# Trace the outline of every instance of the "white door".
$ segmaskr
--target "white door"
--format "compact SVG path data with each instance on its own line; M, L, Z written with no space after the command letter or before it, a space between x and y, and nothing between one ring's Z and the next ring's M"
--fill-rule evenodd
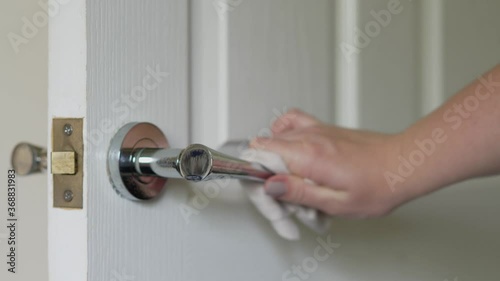
M500 48L495 33L500 22L495 13L500 7L494 0L473 4L465 1L235 0L194 0L108 1L86 0L61 1L51 0L52 4L60 6L59 14L51 18L49 34L49 125L53 118L84 118L83 209L52 208L53 193L49 191L49 272L51 281L80 280L367 280L491 280L498 276L500 226L497 217L500 212L498 180L475 181L411 204L385 219L364 221L335 220L331 233L321 237L309 232L298 243L281 240L240 191L230 185L223 187L218 195L201 208L191 204L208 185L190 185L182 181L170 181L160 199L147 203L130 201L119 197L111 187L106 170L107 149L111 139L118 129L128 122L147 121L155 124L165 132L173 148L197 142L216 148L231 140L240 140L267 133L270 122L287 108L299 107L326 121L344 125L389 131L401 130L470 80L498 62ZM315 249L321 246L316 239L329 237L341 245L322 262L314 258ZM389 11L392 19L380 23L374 15L383 10ZM356 43L356 26L369 37L363 44ZM198 214L187 217L180 211L187 205L198 209ZM345 44L355 46L355 54L346 53ZM470 185L489 185L480 191Z

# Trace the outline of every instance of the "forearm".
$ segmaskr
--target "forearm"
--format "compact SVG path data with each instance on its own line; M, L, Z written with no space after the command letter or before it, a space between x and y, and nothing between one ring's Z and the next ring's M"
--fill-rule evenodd
M415 195L424 194L453 183L469 178L490 175L500 173L500 65L497 65L494 69L485 74L458 93L437 110L412 126L402 134L403 144L400 152L402 159L406 159L414 169L413 173L405 179Z

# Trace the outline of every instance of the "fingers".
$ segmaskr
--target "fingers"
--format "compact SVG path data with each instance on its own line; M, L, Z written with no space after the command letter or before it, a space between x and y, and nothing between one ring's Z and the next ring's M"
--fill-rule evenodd
M307 127L316 125L321 122L314 117L297 109L292 109L280 117L275 121L271 127L273 134L276 135L295 129Z
M347 192L331 189L326 187L318 186L313 183L296 176L290 175L277 175L268 180L265 185L265 190L268 195L280 200L292 203L306 206L321 210L329 215L342 214L342 206L344 206L348 196Z
M302 143L276 138L255 138L250 144L250 146L257 149L269 151L280 155L291 173L307 178L311 178L314 176L309 172L313 170L314 163L314 159L308 151L302 147Z

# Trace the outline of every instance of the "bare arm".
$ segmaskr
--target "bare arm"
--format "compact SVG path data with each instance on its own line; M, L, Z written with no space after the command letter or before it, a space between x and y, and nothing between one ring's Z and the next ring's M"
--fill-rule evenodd
M414 144L417 139L432 138L433 132L443 131L442 143L438 143L435 153L429 156L428 162L420 171L416 171L415 177L432 176L425 191L430 191L465 179L496 174L500 172L500 64L494 69L485 74L455 95L436 111L421 120L404 132L404 145L402 153L407 155L419 147Z
M388 135L356 130L351 130L323 124L313 117L297 110L293 110L275 122L272 129L274 134L271 139L261 138L255 139L252 143L253 147L272 151L281 155L291 171L291 175L278 175L266 181L266 192L278 199L314 207L333 215L353 217L367 217L384 215L403 203L451 184L465 179L496 174L500 173L500 64L458 93L438 109L400 134ZM304 181L305 178L311 179L314 183Z

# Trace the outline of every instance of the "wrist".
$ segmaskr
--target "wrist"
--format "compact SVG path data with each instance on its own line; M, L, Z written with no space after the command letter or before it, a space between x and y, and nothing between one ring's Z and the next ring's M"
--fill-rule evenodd
M387 185L394 194L395 199L398 203L402 203L431 192L439 187L442 180L439 170L435 166L436 154L438 154L438 142L443 142L440 138L440 132L434 132L434 139L431 133L428 137L416 134L411 130L406 130L391 137L390 146L391 151L387 154L388 160L387 171L383 174Z
M443 151L446 146L447 140L446 132L443 129L437 128L428 129L417 124L402 132L395 137L398 143L398 151L395 163L393 167L399 177L397 183L401 183L399 189L407 199L412 199L434 191L449 183L453 177L452 170L444 168L449 167L449 163L443 157Z

